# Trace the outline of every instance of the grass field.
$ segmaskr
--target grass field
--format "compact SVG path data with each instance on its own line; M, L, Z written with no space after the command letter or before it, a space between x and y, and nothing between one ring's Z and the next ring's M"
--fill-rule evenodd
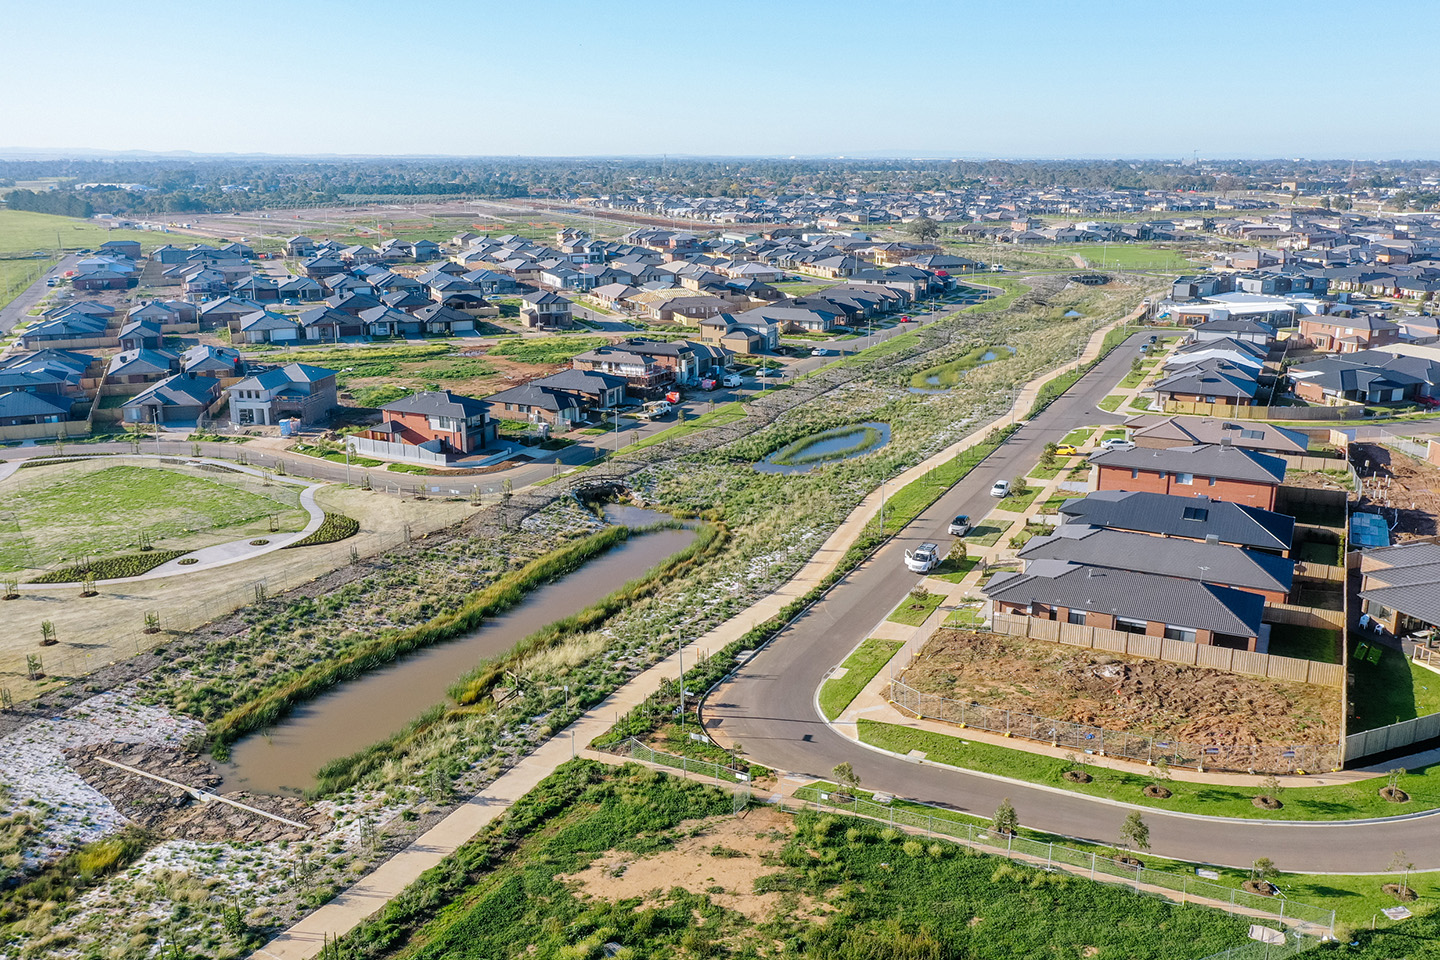
M1146 269L1183 271L1197 268L1182 251L1172 246L1136 243L1110 244L1087 243L1055 245L1046 249L1067 255L1079 254L1095 269Z
M435 960L442 957L629 958L793 956L815 958L1065 957L1187 959L1245 943L1246 920L1191 905L1179 905L1077 877L1052 874L860 820L807 812L791 816L764 808L734 818L730 794L634 767L603 771L593 762L573 761L548 778L491 829L453 855L343 939L339 948L346 956L392 956L399 960Z
M899 641L871 638L864 641L841 665L846 671L842 677L829 679L822 685L819 696L820 707L827 719L833 720L841 714L864 688L904 645Z
M983 521L975 526L965 538L968 542L981 546L993 546L1008 529L1013 525L1014 521L1008 520L992 520Z
M555 364L567 362L580 353L592 350L609 342L603 337L551 336L523 339L510 339L500 341L488 352L492 355L505 357L519 363L542 364Z
M192 549L203 544L270 532L269 517L276 514L281 531L301 530L309 516L298 508L298 488L287 483L263 487L260 479L232 473L202 475L200 471L118 464L108 459L96 462L35 467L19 471L0 490L0 569L8 571L49 567L87 556L96 557L138 549L142 532L153 538L156 549Z
M0 259L0 307L6 306L57 262L54 257L43 259Z
M202 242L200 238L150 231L112 230L96 222L32 212L0 209L0 254L29 253L40 249L52 254L58 247L70 251L88 248L92 249L109 240L138 240L145 252L171 242L180 245Z

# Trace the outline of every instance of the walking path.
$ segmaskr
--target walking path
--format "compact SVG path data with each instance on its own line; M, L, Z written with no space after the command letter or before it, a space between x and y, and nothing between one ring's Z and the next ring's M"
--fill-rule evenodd
M401 851L326 905L303 918L251 955L256 960L306 960L319 954L326 938L343 935L395 897L420 875L464 844L595 738L607 731L621 716L659 689L663 680L680 676L680 652L661 660L619 688L612 695L518 761L515 766ZM884 493L875 490L860 503L793 578L779 589L684 647L683 658L693 664L699 656L718 650L755 626L777 615L783 607L812 590L834 569L880 510ZM1095 331L1080 358L1025 385L1016 396L1013 412L1028 410L1043 383L1098 356L1105 334L1113 327L1138 318L1138 312ZM919 478L981 440L993 427L986 426L886 483L902 486Z
M279 550L315 532L323 524L325 512L315 501L316 491L327 484L269 475L269 481L301 486L299 501L309 518L305 527L296 532L251 537L197 549L159 565L143 574L131 577L97 580L94 584L106 586L129 583L197 572L236 563ZM188 465L210 464L232 471L262 478L268 473L261 469L212 458L180 457L152 454L126 454L120 458L106 455L105 460L130 459L181 461ZM0 483L18 471L24 461L0 462ZM66 584L42 583L17 584L20 591L51 591ZM86 454L75 454L54 462L89 460L97 458ZM254 545L251 540L267 540L264 544ZM180 560L193 560L198 562L181 565Z

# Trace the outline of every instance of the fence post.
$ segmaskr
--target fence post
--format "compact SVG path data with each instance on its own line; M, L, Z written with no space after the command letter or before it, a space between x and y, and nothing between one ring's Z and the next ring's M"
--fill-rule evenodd
M1095 878L1096 866L1096 854L1091 851L1091 865L1090 878L1093 882Z
M1047 870L1052 867L1053 859L1053 841L1048 844L1047 859Z

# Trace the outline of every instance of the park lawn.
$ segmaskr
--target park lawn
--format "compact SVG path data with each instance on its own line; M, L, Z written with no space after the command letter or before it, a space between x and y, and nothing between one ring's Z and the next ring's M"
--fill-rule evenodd
M187 235L125 229L111 229L96 222L69 217L27 211L0 209L0 254L29 253L38 250L53 252L58 248L70 251L95 248L108 240L137 240L146 252L167 244L186 245L215 240Z
M871 638L864 641L841 665L846 671L842 677L828 679L821 687L818 701L825 718L832 720L839 716L865 687L905 644L900 641Z
M1041 485L1031 485L1024 488L1023 492L1013 492L999 501L996 508L1012 512L1023 512L1032 504L1042 490Z
M1067 433L1060 444L1068 444L1079 448L1091 439L1097 427L1087 427L1085 428L1078 428Z
M1107 396L1098 402L1097 406L1101 409L1110 412L1115 412L1126 398L1122 395L1114 394Z
M945 599L944 595L937 593L930 593L918 600L911 595L908 595L887 618L888 621L913 626L920 626L941 604Z
M1357 715L1349 720L1347 731L1353 733L1440 712L1440 675L1411 661L1396 650L1384 647L1379 663L1355 662L1353 656L1350 671L1354 679L1352 695Z
M975 526L965 538L965 540L980 546L993 546L1008 529L1013 525L1014 521L999 519L988 519Z
M269 518L276 515L280 532L300 530L309 518L299 507L299 488L289 484L262 485L260 478L225 473L225 482L166 468L116 464L102 461L82 464L58 464L24 469L7 483L0 504L0 570L12 571L44 567L138 549L142 532L153 538L156 549L192 549L204 542L221 542L254 533L270 533Z
M953 556L948 556L932 571L926 576L952 583L960 583L978 562L978 558L966 556L956 560Z
M1282 809L1272 811L1257 807L1251 802L1258 789L1170 779L1165 785L1174 795L1162 801L1145 797L1142 788L1156 781L1149 777L1087 765L1086 770L1094 778L1089 784L1076 784L1062 779L1069 764L1063 759L862 718L857 728L861 741L904 756L915 750L924 752L928 761L1147 807L1211 816L1263 820L1341 820L1394 816L1440 808L1440 764L1417 768L1401 778L1400 787L1413 798L1405 803L1390 803L1379 796L1379 790L1388 783L1384 775L1338 786L1289 787L1281 793Z
M1196 267L1184 254L1172 247L1153 244L1125 243L1100 244L1095 243L1057 245L1048 249L1065 254L1080 254L1094 269L1126 269L1187 270Z

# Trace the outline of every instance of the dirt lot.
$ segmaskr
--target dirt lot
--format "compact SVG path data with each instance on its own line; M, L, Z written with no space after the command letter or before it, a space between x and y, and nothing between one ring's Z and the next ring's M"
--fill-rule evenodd
M785 869L776 858L789 835L794 819L770 807L751 809L743 819L734 817L700 821L687 821L677 826L677 832L692 834L665 851L646 856L616 851L607 852L579 873L558 878L576 885L584 895L614 901L643 896L647 908L664 899L665 892L677 886L696 894L708 894L716 903L737 911L756 923L770 919L785 893L754 893L755 880ZM802 912L824 913L807 897L797 907Z
M1139 734L1210 743L1242 745L1333 741L1339 736L1339 703L1334 692L1322 687L1262 680L1213 670L1120 656L1083 648L991 634L937 630L900 679L919 690L959 700Z
M1399 541L1440 534L1437 518L1440 514L1440 468L1376 444L1355 443L1350 446L1352 461L1361 475L1365 490L1360 502L1361 509L1380 509L1387 520L1391 521L1393 539Z
M75 678L168 641L175 634L228 614L255 599L255 583L262 581L269 596L302 584L348 563L352 545L361 556L373 555L401 541L406 523L416 537L463 520L477 509L466 503L406 500L380 493L331 487L320 490L316 501L324 508L359 519L362 532L338 544L279 551L227 566L166 578L101 588L98 597L80 599L78 585L43 591L24 590L20 599L2 604L7 628L0 632L0 688L8 689L17 702L54 687L57 680L27 681L25 655L40 655L44 672L52 677ZM42 620L54 623L59 644L39 647ZM144 634L144 613L160 612L163 631L157 634Z

